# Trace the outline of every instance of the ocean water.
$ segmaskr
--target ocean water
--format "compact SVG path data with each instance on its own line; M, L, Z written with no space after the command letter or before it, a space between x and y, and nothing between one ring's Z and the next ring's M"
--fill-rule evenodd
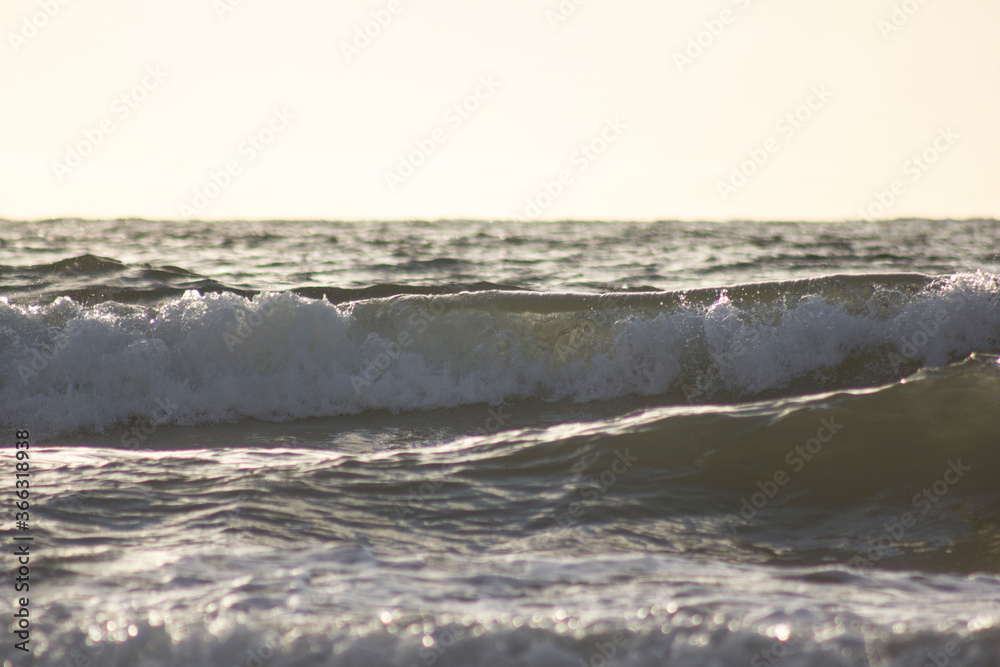
M0 430L4 452L5 552L14 553L14 537L30 535L30 656L15 647L19 618L8 616L1 663L84 667L527 666L1000 665L1000 222L991 220L860 223L731 223L243 222L53 220L0 223ZM29 530L14 527L15 441L30 432ZM17 563L7 554L2 582L15 613Z

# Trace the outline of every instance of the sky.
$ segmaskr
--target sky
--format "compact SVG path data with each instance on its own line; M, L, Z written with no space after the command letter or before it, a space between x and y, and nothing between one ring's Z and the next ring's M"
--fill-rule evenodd
M1000 217L1000 41L1000 2L980 0L421 0L4 0L0 13L0 218L392 219L825 220Z

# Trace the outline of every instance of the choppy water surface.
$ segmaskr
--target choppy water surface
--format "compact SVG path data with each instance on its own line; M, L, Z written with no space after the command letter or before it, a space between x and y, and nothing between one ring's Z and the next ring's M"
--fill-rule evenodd
M999 665L1000 645L1000 224L994 221L858 223L416 223L63 221L0 224L0 420L9 453L17 429L30 429L32 442L32 652L38 665L445 665ZM0 647L0 659L24 662L9 636Z

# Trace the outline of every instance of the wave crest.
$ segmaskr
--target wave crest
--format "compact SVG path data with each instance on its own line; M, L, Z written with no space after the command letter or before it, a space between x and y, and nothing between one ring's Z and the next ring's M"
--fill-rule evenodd
M730 402L872 385L903 377L923 367L942 365L976 352L993 353L1000 347L1000 278L980 273L945 276L845 276L704 290L597 295L547 294L490 290L437 295L402 295L337 304L288 292L245 296L228 292L202 294L192 290L151 307L111 302L86 306L64 296L46 305L27 306L0 301L0 398L5 426L32 428L48 436L82 430L99 432L162 412L157 400L173 406L163 423L194 424L255 419L277 421L379 410L427 409L521 398L586 401L609 400L631 395L663 397L663 402Z

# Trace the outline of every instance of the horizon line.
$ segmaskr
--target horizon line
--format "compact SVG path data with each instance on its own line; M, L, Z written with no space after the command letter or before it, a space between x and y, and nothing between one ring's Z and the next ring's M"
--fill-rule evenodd
M739 223L810 224L912 222L912 221L954 223L971 222L1000 222L1000 218L985 216L958 218L927 218L911 216L892 218L870 218L786 219L749 218L712 219L708 218L662 218L652 219L630 218L596 218L592 219L572 218L521 220L510 218L436 218L283 218L149 218L128 216L124 217L94 217L65 216L38 218L0 218L0 223L46 223L67 221L88 222L209 223L241 222L262 223L301 222L328 223L405 223L409 224L476 223L558 224L563 223L625 223L648 224L675 223L692 224L696 223L725 224Z

